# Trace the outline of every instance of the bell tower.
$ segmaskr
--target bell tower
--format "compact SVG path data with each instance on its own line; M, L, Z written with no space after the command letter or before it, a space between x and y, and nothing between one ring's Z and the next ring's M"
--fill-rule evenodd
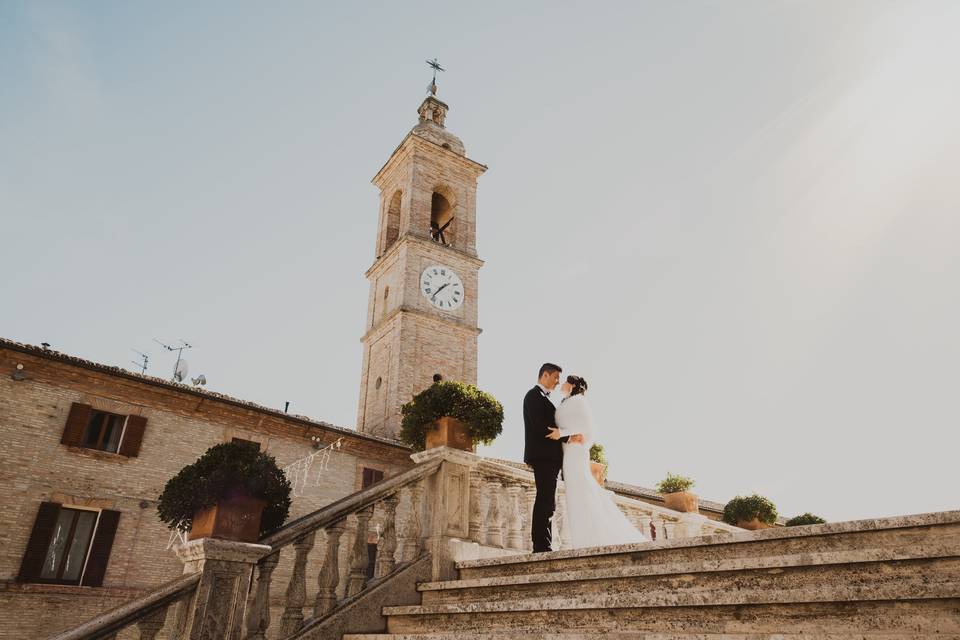
M358 432L399 439L402 405L433 382L435 372L447 380L477 384L478 272L483 263L476 253L476 189L478 177L488 168L468 158L461 140L444 127L449 106L435 97L436 83L418 109L419 119L371 182L380 190L379 221L374 262L365 274L370 284L366 329L362 338L363 355L357 425Z

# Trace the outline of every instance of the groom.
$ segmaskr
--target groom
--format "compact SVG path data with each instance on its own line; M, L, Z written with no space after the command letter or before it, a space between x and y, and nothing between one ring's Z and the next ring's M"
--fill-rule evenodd
M532 517L532 540L534 553L551 551L551 519L554 513L557 480L563 463L562 443L569 441L579 441L579 435L550 440L555 428L555 404L548 398L559 382L562 369L557 364L545 363L540 367L538 383L524 397L523 409L525 432L524 462L534 469L536 494Z

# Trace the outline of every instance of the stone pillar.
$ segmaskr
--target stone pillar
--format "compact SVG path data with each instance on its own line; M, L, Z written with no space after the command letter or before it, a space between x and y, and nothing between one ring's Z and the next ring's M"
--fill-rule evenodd
M683 533L681 537L695 537L705 535L704 527L708 522L708 518L698 513L683 513L680 517L681 525L683 529Z
M455 574L454 544L469 539L470 493L470 470L479 463L479 457L470 453L445 447L439 447L411 455L414 461L419 463L440 457L442 461L440 469L427 480L426 513L429 524L426 545L432 554L432 581L455 579Z
M483 528L482 493L483 480L479 473L472 472L470 476L470 508L469 531L468 536L471 541L482 543L483 539L481 535Z
M507 546L512 549L523 550L523 522L521 514L522 506L522 500L521 496L523 489L518 483L511 483L507 488L508 503L507 518Z
M195 640L210 638L222 638L226 640L240 640L243 634L243 620L245 601L250 588L252 570L259 560L272 550L269 546L207 538L201 538L176 547L176 553L184 565L184 573L201 573L201 578L194 593L186 602L184 626L185 630L184 638Z
M489 498L489 505L486 518L486 545L499 548L503 548L502 516L500 500L502 487L501 483L496 480L490 480L487 484L487 494Z
M533 508L536 496L536 490L535 486L527 486L524 491L525 502L524 521L524 549L532 551L533 547L532 538L532 520Z

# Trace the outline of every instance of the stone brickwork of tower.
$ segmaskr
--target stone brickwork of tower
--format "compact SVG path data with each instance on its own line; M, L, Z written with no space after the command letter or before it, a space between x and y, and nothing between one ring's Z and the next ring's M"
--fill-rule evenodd
M399 438L402 405L431 383L436 372L445 379L477 384L478 272L483 263L476 253L476 186L485 166L467 158L462 142L444 127L448 106L432 95L424 100L418 110L419 120L371 182L380 190L380 208L375 261L365 274L370 283L367 321L362 339L363 356L357 426L361 432L394 438Z

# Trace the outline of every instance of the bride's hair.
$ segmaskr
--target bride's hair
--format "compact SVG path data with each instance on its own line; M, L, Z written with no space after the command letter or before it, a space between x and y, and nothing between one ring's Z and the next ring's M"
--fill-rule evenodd
M567 378L567 383L571 384L573 388L571 390L570 395L573 396L583 394L585 393L588 387L586 380L580 376L569 375Z

